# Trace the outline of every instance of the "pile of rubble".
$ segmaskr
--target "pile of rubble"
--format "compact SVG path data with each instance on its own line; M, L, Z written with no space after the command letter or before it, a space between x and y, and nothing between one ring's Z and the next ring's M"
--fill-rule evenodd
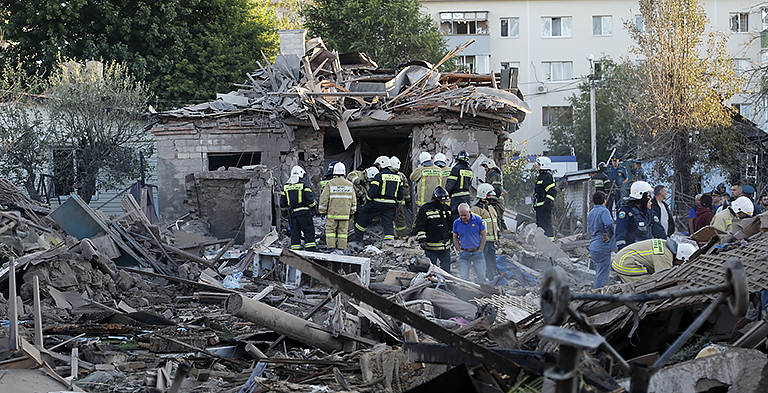
M714 266L731 256L762 249L767 238L759 231L731 250L704 248L689 265L658 273L642 285L616 284L590 293L594 275L584 255L588 241L576 236L556 245L531 223L502 234L496 263L502 275L489 284L466 281L430 264L412 238L383 243L375 241L351 246L346 254L289 251L286 238L274 232L252 245L235 245L233 240L210 237L206 223L195 219L163 226L150 222L130 194L123 201L124 215L107 218L74 195L53 212L36 204L6 182L0 182L0 253L6 262L0 273L0 287L10 300L0 302L0 319L5 319L0 357L0 388L10 391L57 391L316 392L325 391L390 392L421 391L490 392L559 390L576 381L589 391L620 391L638 378L635 363L652 364L716 293L659 301L671 284L685 291L706 284L721 285L724 278L700 268L694 280L690 271L705 262ZM649 391L684 390L706 379L711 387L728 386L739 391L759 391L768 361L763 353L749 349L732 350L728 344L765 351L768 327L754 312L746 318L727 320L728 312L711 313L702 331L720 346L709 347L710 357L689 361L706 342L701 338L676 353L683 362L664 368L657 367L645 387ZM751 292L767 289L758 273L765 261L743 259ZM628 300L622 296L657 296L657 300ZM744 372L733 368L744 363Z

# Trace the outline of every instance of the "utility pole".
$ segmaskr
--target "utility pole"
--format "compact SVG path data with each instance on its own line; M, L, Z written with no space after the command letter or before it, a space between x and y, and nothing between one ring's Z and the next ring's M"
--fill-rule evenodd
M597 153L596 130L596 103L595 80L597 77L595 73L594 60L594 56L590 54L586 57L590 64L590 73L589 77L590 83L590 115L591 137L591 154L592 164L591 168L597 168Z

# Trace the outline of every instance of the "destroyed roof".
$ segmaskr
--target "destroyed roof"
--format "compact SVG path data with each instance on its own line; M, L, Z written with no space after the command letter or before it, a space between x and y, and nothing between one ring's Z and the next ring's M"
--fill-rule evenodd
M243 84L235 84L240 89L224 94L218 94L215 101L193 105L160 113L154 116L166 119L220 117L246 113L263 113L273 119L293 117L311 124L316 130L320 129L319 120L326 120L340 128L346 128L346 122L367 117L384 121L392 117L395 109L419 109L438 108L497 121L516 123L522 122L531 109L522 99L522 95L495 88L497 86L495 76L451 73L444 76L436 71L436 67L426 62L406 62L399 71L381 69L363 53L355 52L340 54L327 50L320 39L307 42L308 55L301 58L295 54L277 55L275 63L264 66L247 75L248 80Z

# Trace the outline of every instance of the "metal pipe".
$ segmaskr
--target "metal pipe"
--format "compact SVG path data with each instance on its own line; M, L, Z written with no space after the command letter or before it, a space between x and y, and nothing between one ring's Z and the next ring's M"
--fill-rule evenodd
M597 301L620 302L643 302L655 300L662 300L716 293L730 292L731 288L729 284L725 283L720 285L697 288L663 292L629 295L619 295L592 293L571 293L571 300L584 300Z
M311 346L316 347L328 352L343 350L343 342L325 331L307 328L308 322L301 318L247 297L239 294L233 294L227 298L225 306L226 310L229 314L237 316L260 325Z
M672 355L678 351L687 341L701 326L716 309L727 300L730 295L730 291L725 293L721 293L719 297L705 309L685 331L664 353L651 367L655 370L661 368L669 359Z

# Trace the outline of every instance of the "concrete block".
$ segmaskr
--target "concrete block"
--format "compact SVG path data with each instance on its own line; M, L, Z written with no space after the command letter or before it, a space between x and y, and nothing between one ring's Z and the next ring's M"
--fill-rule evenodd
M547 237L541 228L532 223L525 226L521 232L521 238L527 243L532 245L537 248L541 255L546 258L551 258L555 260L563 258L567 260L569 259L568 255L556 244Z
M675 392L679 393L718 392L726 392L755 393L768 391L768 359L764 353L750 349L734 348L727 351L681 363L661 369L650 380L648 392ZM628 389L628 381L625 385Z

